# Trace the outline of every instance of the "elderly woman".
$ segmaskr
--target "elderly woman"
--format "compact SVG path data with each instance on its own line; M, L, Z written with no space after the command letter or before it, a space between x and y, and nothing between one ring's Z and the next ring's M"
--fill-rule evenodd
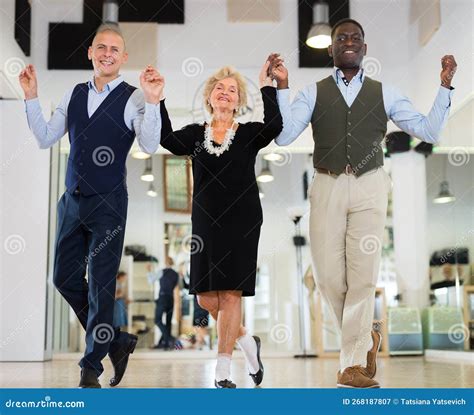
M230 380L231 358L236 341L245 355L249 374L257 386L262 382L264 369L260 357L260 339L247 333L242 325L241 297L255 295L257 253L262 217L262 211L255 174L255 165L257 153L279 135L282 129L282 119L278 107L276 91L268 74L269 61L262 68L259 78L264 109L264 122L240 123L235 119L240 109L246 107L246 85L242 76L233 67L223 67L207 80L204 90L204 103L211 116L209 123L187 125L180 130L173 131L164 100L159 104L162 124L161 145L176 155L188 155L192 161L194 184L192 211L193 238L199 249L191 249L190 293L196 294L201 307L207 310L217 322L218 348L215 382L216 388L236 388L235 384ZM164 78L154 68L147 68L145 76L164 85Z

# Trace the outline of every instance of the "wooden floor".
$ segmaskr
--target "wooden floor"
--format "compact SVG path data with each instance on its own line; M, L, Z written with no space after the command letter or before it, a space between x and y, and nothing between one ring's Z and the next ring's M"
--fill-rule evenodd
M186 358L178 351L157 353L136 353L132 356L125 376L120 386L124 388L206 388L213 387L215 361L209 353ZM474 388L474 366L464 363L450 363L425 361L424 357L393 357L379 359L379 368L376 378L385 388ZM335 388L335 379L339 361L331 358L297 359L290 357L264 357L265 377L261 387L266 388ZM0 388L43 388L50 387L65 388L77 386L80 369L77 365L79 354L69 354L56 357L52 361L24 363L16 362L0 363ZM232 366L232 378L239 388L252 388L253 384L245 369L245 364L241 354L236 354ZM107 358L104 362L105 371L100 380L103 387L108 387L108 379L113 374L110 362Z

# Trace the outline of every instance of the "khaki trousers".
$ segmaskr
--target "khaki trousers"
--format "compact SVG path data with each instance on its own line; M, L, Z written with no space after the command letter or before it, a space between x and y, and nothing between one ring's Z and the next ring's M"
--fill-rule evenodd
M308 192L311 206L310 217L310 236L313 267L315 271L316 282L323 299L327 303L341 333L340 370L356 365L366 366L366 356L371 344L371 334L374 311L375 288L378 276L387 206L388 195L391 185L390 177L381 167L366 173L359 177L342 173L339 177L316 173Z

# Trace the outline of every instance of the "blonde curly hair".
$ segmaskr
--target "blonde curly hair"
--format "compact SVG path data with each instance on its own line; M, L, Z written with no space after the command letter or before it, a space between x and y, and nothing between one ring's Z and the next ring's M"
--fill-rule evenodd
M247 105L247 88L246 83L243 77L234 67L230 66L225 66L220 69L210 77L208 79L205 84L203 94L204 103L205 107L210 114L214 113L209 101L209 99L212 92L217 83L222 80L228 78L233 78L237 82L239 99L237 107L235 111L236 112L243 108Z

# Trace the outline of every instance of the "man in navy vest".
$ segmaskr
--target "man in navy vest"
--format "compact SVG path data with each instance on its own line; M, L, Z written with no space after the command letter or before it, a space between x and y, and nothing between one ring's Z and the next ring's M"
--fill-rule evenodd
M313 162L316 173L308 192L310 203L310 235L312 256L317 284L322 297L336 321L341 333L340 369L337 375L337 386L344 388L379 388L379 384L374 378L376 371L376 358L381 342L381 333L372 330L375 291L379 270L388 196L391 186L391 180L383 169L383 151L381 145L386 133L388 120L392 120L400 129L429 143L436 143L449 114L453 89L451 84L457 65L453 55L446 55L441 60L440 84L431 110L427 116L416 111L410 101L395 88L367 77L362 67L362 61L367 49L364 39L365 33L360 23L351 19L344 19L333 25L328 52L335 62L331 76L308 86L299 93L290 106L289 102L288 73L277 53L270 56L272 72L278 83L278 98L284 126L282 131L275 141L280 145L290 145L311 123L314 142Z
M53 280L56 287L73 309L86 332L86 347L84 356L79 363L81 369L80 388L101 388L98 378L103 371L102 360L108 353L114 368L114 375L110 380L110 386L117 386L124 375L130 354L134 351L138 338L113 326L113 318L116 277L122 254L127 213L128 197L126 185L126 158L136 135L140 148L151 155L158 149L161 128L158 103L163 86L161 79L150 82L145 79L145 71L140 75L140 82L143 92L124 82L118 71L128 58L123 37L116 25L103 25L98 30L88 51L88 57L92 62L94 72L91 80L77 85L66 93L49 121L44 120L38 98L36 73L33 65L28 65L19 75L20 84L25 94L26 112L29 125L41 149L52 147L67 131L69 136L70 148L66 177L66 190L58 204L58 217Z

